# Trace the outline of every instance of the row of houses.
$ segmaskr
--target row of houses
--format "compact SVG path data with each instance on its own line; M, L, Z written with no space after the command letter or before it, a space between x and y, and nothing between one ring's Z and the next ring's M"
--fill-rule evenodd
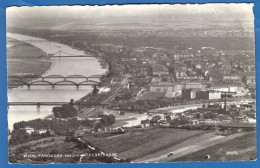
M209 99L207 100L221 99L221 92L215 91L207 91L195 90L191 89L187 89L182 91L182 98L185 99Z
M27 126L24 128L23 128L26 132L26 133L30 134L35 133L40 134L44 134L48 132L46 131L50 131L51 134L52 132L49 128L47 129L37 129Z
M185 92L189 91L190 92L194 92L198 90L207 91L208 98L211 99L211 95L214 97L213 95L218 95L224 92L233 92L234 94L243 95L247 93L245 87L240 83L222 83L210 84L203 80L184 80L177 82L169 80L165 80L165 81L161 78L155 77L157 78L153 78L149 86L149 91L153 93L155 92L160 93L164 92L168 95L172 95L169 97L173 97L180 96L183 90L187 90Z

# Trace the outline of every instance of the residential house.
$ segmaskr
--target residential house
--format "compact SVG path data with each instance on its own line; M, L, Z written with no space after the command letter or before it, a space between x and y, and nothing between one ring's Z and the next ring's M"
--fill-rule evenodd
M26 133L30 134L34 132L36 130L34 128L27 126L23 129L25 129Z

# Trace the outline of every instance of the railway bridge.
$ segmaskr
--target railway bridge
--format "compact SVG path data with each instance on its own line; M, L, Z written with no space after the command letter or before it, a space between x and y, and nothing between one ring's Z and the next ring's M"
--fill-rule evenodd
M8 80L7 84L8 88L14 88L20 86L26 86L30 89L31 86L50 86L53 88L55 88L55 86L75 86L78 88L81 86L88 86L100 85L100 82L94 80L97 79L99 79L103 76L99 75L86 76L82 75L72 75L68 76L56 75L40 76L32 74L28 74L26 75L16 75L8 76ZM56 81L51 81L51 79L56 79ZM76 81L79 80L81 81Z
M82 79L86 80L93 79L98 79L102 78L102 75L93 75L89 76L79 75L71 75L67 76L57 75L54 74L54 75L41 76L33 74L25 74L23 75L12 75L8 76L8 80L15 80L26 81L36 79L42 80L53 79L69 80L72 79L70 80L77 79Z
M64 51L58 50L58 51L54 53L50 53L47 55L51 58L60 58L58 59L63 58L69 58L73 57L74 58L81 57L85 58L83 57L96 57L98 56L90 55L77 55L69 53Z

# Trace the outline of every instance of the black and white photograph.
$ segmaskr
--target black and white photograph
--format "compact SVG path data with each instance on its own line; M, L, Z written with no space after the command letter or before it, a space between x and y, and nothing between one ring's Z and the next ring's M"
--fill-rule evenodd
M11 6L6 9L6 34L8 106L8 159L10 164L61 164L114 163L194 162L225 161L253 161L257 160L256 135L256 92L255 69L255 40L253 3L206 3L204 4L129 4L125 5L83 6Z

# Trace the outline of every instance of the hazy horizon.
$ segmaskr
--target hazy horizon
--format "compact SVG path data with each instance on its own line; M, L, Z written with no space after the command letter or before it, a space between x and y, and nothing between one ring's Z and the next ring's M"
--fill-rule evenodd
M79 24L83 24L88 27L102 27L110 25L116 28L121 26L123 27L127 24L131 26L144 27L148 26L158 27L177 28L184 25L173 24L176 22L191 22L186 24L195 28L199 26L207 26L206 22L230 22L226 24L207 24L212 27L216 26L233 27L240 27L245 29L252 28L254 24L253 3L248 4L244 3L232 3L228 4L224 3L210 3L206 4L176 4L172 5L166 4L161 5L155 4L143 5L120 5L92 6L41 6L30 7L26 6L20 7L8 7L6 12L7 26L16 26L31 27L35 28L43 26L50 27L51 30L54 26L56 27L62 25L63 28L73 25Z
M192 15L204 17L206 15L209 17L228 16L225 18L218 18L221 20L231 19L238 20L250 20L254 17L252 7L253 9L253 4L239 3L232 3L228 4L222 3L210 3L206 4L177 4L171 5L167 4L157 5L159 4L141 5L120 5L92 6L38 6L30 7L26 6L20 7L7 7L7 19L18 18L88 18L111 17L125 16L160 15L171 15L172 17L182 15Z

